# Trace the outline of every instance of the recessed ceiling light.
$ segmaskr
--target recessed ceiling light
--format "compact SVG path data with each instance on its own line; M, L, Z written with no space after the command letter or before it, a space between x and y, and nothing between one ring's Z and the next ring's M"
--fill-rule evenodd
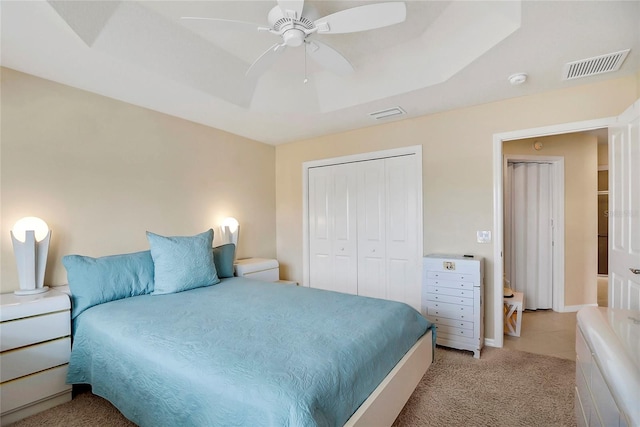
M525 83L528 77L529 76L525 73L518 73L511 75L508 79L511 85L515 85L513 86L519 85Z

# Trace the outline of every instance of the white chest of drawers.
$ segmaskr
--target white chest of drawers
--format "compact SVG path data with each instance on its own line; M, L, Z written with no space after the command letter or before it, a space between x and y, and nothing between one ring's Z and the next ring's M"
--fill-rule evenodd
M475 358L479 358L484 341L484 287L483 282L484 278L483 259L478 257L467 257L455 255L436 255L427 255L423 260L422 303L422 314L437 325L436 335L437 344L458 349L473 351Z
M12 294L0 294L0 421L3 426L61 403L71 400L71 385L66 384L66 377L71 345L70 302L68 295L54 290L42 294L27 296L16 296Z
M576 348L576 384L575 407L577 426L582 427L625 427L640 426L640 311L635 311L602 307L584 307L577 313Z

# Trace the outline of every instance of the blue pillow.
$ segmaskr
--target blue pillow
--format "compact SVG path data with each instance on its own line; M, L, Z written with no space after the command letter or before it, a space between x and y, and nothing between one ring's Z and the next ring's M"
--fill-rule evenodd
M71 291L72 309L72 318L76 317L85 310L93 306L111 301L139 295L151 293L154 288L154 264L149 250L135 253L117 255L95 258L78 255L68 255L63 257L62 261L67 271L68 283Z
M212 246L213 236L213 230L211 229L203 233L193 236L185 236L165 237L147 231L147 236L154 265L154 290L151 295L168 294L216 284L220 281L218 277L213 259L213 250Z
M231 243L221 245L213 248L213 258L217 273L219 278L228 278L234 276L234 268L235 248L235 244Z

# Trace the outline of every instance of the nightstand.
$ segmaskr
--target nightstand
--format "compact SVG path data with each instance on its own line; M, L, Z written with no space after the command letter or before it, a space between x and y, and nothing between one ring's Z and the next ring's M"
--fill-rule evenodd
M296 282L279 279L279 262L275 259L253 258L238 259L234 264L235 276L245 277L257 280L284 284L297 285Z
M5 425L57 405L71 400L72 386L65 383L71 346L70 297L54 289L42 294L26 296L17 296L13 294L0 294L0 425Z

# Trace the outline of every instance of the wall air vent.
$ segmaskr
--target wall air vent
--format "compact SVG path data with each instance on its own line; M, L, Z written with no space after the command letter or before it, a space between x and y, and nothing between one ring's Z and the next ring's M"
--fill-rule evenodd
M400 107L393 107L391 108L370 113L369 114L371 117L377 120L385 119L401 115L405 115L407 113Z
M586 77L609 72L616 71L619 69L629 53L630 49L620 51L568 63L564 66L563 75L563 80L569 80Z

